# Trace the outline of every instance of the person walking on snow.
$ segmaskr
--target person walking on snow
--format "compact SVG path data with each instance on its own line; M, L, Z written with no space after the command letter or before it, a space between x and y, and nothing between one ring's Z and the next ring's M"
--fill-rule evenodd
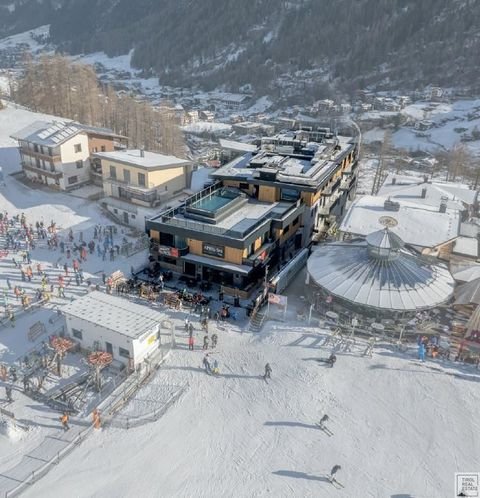
M423 362L425 362L425 356L426 350L425 345L423 342L419 344L418 351L418 355L419 359Z
M209 362L208 354L206 354L203 360L203 365L207 374L211 374L211 366Z
M266 362L265 368L264 379L270 379L271 377L272 369L268 362L267 364Z
M205 335L203 341L203 350L208 350L209 343L209 339L208 335Z
M64 412L62 416L60 418L64 431L68 431L70 428L68 423L69 421L69 416L67 412Z
M218 336L215 332L212 336L212 349L215 349L217 345L218 340Z
M5 386L6 397L8 402L13 402L12 393L12 387L10 386Z
M193 351L194 349L194 339L193 335L191 335L188 340L188 344L189 350Z

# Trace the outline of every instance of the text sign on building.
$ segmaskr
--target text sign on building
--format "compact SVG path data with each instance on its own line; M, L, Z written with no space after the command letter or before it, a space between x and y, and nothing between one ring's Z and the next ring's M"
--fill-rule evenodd
M160 255L167 256L179 257L179 252L177 248L174 248L166 246L160 246L162 245L158 246L158 251Z
M203 254L204 254L221 258L224 258L225 249L224 246L220 246L208 243L203 243Z

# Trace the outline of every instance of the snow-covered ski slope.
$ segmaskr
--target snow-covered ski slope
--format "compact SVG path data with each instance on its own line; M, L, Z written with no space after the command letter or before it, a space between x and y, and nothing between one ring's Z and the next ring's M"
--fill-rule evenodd
M321 334L311 329L269 323L265 332L258 336L231 331L219 331L219 352L214 356L220 361L220 378L207 375L200 369L203 351L188 352L185 336L154 379L154 383L177 384L189 382L189 391L157 422L132 430L108 429L97 432L26 493L30 497L193 497L197 498L252 497L340 497L357 498L382 497L448 498L454 495L454 471L480 470L479 420L477 416L480 397L478 371L446 369L437 363L420 364L409 355L400 356L388 349L376 351L372 358L361 357L360 348L347 355L339 354L335 368L327 368L314 359L328 355L329 351L321 347ZM337 490L328 480L327 476L335 463L342 466L336 478L346 487ZM315 424L325 412L331 417L326 425L335 434L329 438ZM272 379L266 384L260 376L267 361L273 366Z

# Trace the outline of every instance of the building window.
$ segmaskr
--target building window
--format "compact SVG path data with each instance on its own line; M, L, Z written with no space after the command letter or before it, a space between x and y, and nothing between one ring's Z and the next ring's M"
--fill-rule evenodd
M146 181L145 174L141 173L138 173L138 183L140 186L144 186L146 185Z
M114 208L113 210L114 214L118 214L118 209Z
M98 148L96 147L94 147L93 150L94 153L97 153L98 152Z
M127 350L121 347L119 347L119 355L122 357L126 358L130 358L130 352Z
M101 147L101 152L105 152L106 150L106 148L103 144Z
M82 151L82 147L81 144L76 144L75 143L74 148L75 153L78 153Z
M247 183L239 183L239 188L242 190L248 190L249 188L249 184Z
M133 214L131 214L131 219L135 219L137 217Z
M78 338L76 339L82 340L83 338L83 336L82 331L81 331L77 329L73 329L72 327L72 333L73 337Z
M288 201L296 201L300 196L300 192L296 190L292 189L281 189L281 200Z
M292 224L292 226L296 225L299 221L299 216L297 216L294 220Z
M51 172L55 172L55 168L54 164L50 164L50 170Z
M77 161L76 162L76 168L78 169L82 169L83 167L83 160L79 160Z
M111 165L110 166L110 178L115 179L117 178L116 174L116 170L115 166Z
M71 185L78 182L78 177L76 176L72 176L68 178L68 184Z
M123 169L123 177L125 182L130 183L131 178L130 171L131 170Z

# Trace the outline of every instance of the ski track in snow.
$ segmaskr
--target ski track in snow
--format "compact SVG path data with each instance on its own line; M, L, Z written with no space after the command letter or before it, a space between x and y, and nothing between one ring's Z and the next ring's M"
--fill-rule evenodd
M174 350L153 383L178 384L189 381L189 391L156 423L129 430L108 429L93 435L24 496L48 496L53 488L61 497L73 492L74 496L217 497L387 497L404 494L421 498L453 496L454 471L479 468L478 423L470 421L480 401L477 382L446 375L442 367L431 370L429 363L420 364L406 355L393 356L389 351L375 350L373 358L359 357L363 344L351 355L341 354L333 370L308 358L328 356L328 348L310 347L311 341L298 341L303 332L287 326L272 333L267 323L267 331L257 336L227 331L219 331L219 352L214 354L220 365L221 377L208 376L200 367L203 351ZM342 466L338 479L346 487L334 490L325 477L336 462ZM334 436L328 437L314 425L325 412L331 417L328 426ZM272 378L267 384L261 377L266 361L272 364ZM105 468L115 479L104 480ZM186 336L180 334L179 343L186 342ZM306 329L305 336L311 336L312 329Z

